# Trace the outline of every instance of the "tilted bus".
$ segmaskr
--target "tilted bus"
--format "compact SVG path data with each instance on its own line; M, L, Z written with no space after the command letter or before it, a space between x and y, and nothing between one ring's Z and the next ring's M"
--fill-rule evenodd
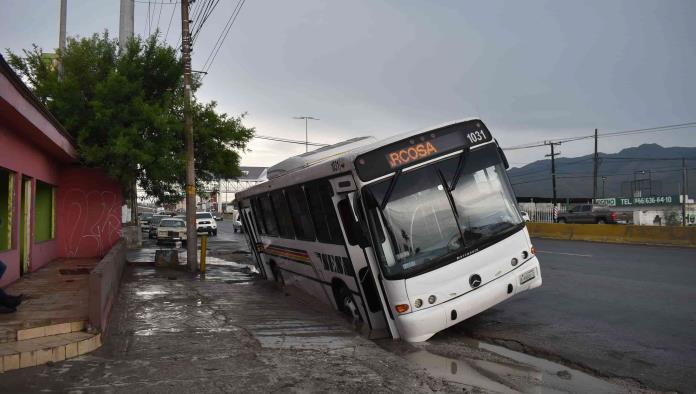
M426 340L436 333L485 310L521 292L542 285L540 266L506 174L507 160L481 119L470 119L377 141L371 137L357 138L290 158L268 169L269 180L237 194L236 199L245 231L261 274L268 279L295 286L360 321L371 337L388 336L414 342Z

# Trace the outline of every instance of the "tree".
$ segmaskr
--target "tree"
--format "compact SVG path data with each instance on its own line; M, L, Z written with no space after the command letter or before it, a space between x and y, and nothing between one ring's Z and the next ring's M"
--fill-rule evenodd
M123 52L119 50L118 41L105 33L87 38L69 38L64 52L58 51L55 59L62 64L63 74L58 76L58 70L38 46L23 51L23 57L9 52L8 61L27 82L37 96L76 139L80 161L89 166L102 168L110 175L121 182L124 192L134 199L136 182L140 183L146 193L161 202L173 202L182 200L185 181L185 154L183 132L183 64L175 49L158 41L157 33L147 39L132 38ZM200 103L193 96L193 110L197 184L199 188L206 182L221 178L232 178L242 175L239 169L240 153L244 151L255 130L242 126L243 114L234 118L216 111L216 102ZM194 93L201 85L197 79L193 87Z

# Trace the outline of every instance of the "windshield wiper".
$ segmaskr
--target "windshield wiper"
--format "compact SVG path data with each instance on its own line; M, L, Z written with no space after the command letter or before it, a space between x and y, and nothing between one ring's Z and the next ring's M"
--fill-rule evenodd
M463 170L466 161L466 157L468 153L470 148L468 147L460 154L458 163L450 186L449 189L450 192L454 190L457 184Z
M379 208L383 211L393 191L397 181L402 171L401 169L398 169L389 184L386 192L380 204Z

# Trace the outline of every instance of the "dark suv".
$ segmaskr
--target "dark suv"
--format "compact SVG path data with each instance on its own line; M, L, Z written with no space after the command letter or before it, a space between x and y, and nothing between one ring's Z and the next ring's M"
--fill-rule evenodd
M617 213L610 210L607 206L592 204L583 204L574 206L566 212L558 214L558 223L584 223L607 224L617 224Z

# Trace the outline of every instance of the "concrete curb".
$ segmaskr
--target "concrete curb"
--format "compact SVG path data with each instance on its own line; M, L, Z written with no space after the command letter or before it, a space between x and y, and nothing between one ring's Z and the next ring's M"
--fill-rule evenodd
M567 224L545 223L526 223L531 237L567 240L589 241L628 244L634 244L672 246L696 247L696 227L671 227L649 226L621 225L595 224Z

